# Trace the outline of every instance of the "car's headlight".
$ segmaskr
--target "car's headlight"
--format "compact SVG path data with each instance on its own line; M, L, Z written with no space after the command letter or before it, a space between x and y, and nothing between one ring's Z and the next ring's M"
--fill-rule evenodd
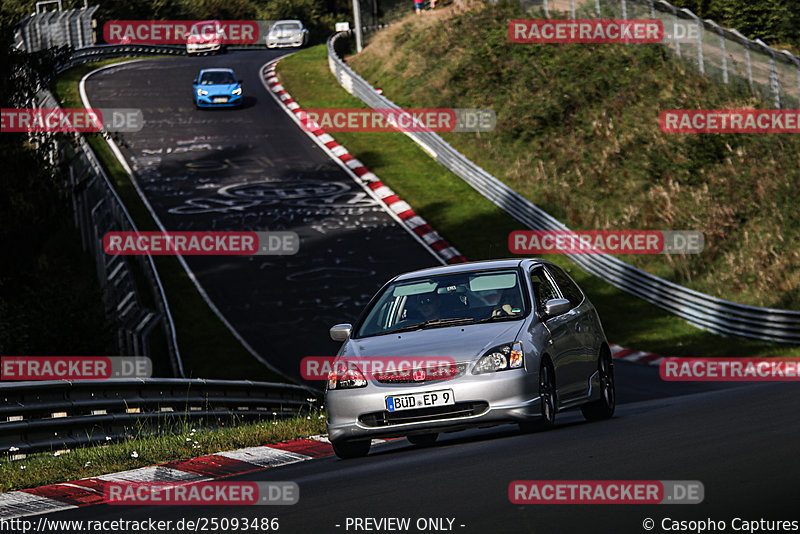
M202 89L198 89L197 92L198 95L203 96L208 95L208 91Z
M471 372L474 374L480 374L489 373L506 370L524 368L524 359L522 343L518 341L497 346L486 352L479 360Z
M239 95L242 93L242 89L243 88L239 87L233 90L232 89L232 94L235 95Z
M346 369L335 369L329 372L328 377L328 390L341 389L347 389L365 387L367 383L366 379L361 371L356 368L350 367Z

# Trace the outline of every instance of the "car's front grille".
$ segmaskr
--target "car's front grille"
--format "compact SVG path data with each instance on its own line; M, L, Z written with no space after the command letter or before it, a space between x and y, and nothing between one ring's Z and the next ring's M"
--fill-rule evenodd
M424 384L449 380L460 377L465 374L468 366L467 362L436 366L430 366L423 369L424 375L418 374L421 369L397 371L389 371L381 373L373 373L374 380L382 384Z
M381 411L364 414L359 417L359 423L369 427L382 427L403 424L457 418L469 417L483 414L488 408L488 403L480 401L478 402L464 402L446 406L406 410L395 412Z

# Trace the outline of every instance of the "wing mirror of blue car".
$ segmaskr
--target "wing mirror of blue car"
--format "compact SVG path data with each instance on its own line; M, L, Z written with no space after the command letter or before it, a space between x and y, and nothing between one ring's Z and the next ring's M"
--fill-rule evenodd
M198 83L198 79L194 79L193 82L193 84L197 85Z
M331 339L338 342L344 342L349 336L352 330L352 325L347 323L342 324L338 324L331 327L329 331Z
M561 315L567 312L571 309L570 301L566 299L551 299L546 302L544 311L541 318L544 320Z

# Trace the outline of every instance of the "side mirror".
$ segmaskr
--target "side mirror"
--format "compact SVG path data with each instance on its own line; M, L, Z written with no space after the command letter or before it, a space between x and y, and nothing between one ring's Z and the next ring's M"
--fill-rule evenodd
M563 314L567 312L571 309L571 304L569 300L565 299L551 299L546 302L544 311L544 315L543 320L557 316Z
M193 81L193 84L197 85L198 83L198 79L195 78Z
M240 87L243 86L243 80L238 80L238 83Z
M338 342L344 342L349 336L352 330L352 325L348 323L338 324L331 327L329 331L331 339Z

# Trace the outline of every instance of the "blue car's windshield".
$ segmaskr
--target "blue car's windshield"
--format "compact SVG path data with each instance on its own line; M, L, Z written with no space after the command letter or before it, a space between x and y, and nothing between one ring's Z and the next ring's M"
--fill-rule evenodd
M200 81L200 85L228 84L236 83L236 79L231 73L227 72L223 72L206 72L201 76Z
M426 277L396 282L390 285L368 311L355 337L364 337L394 332L463 324L520 319L527 315L529 306L517 269L502 269Z

